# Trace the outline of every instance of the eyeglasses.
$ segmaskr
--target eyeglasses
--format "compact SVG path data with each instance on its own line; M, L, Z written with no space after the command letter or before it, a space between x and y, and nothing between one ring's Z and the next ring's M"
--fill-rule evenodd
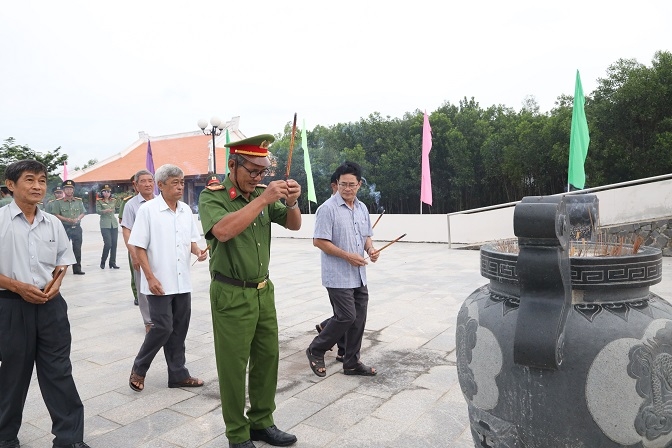
M262 178L268 175L269 171L268 169L258 170L249 170L248 168L241 164L237 165L245 169L249 174L251 178L256 178L257 176L261 176Z
M352 189L350 190L357 188L359 185L359 183L343 183L339 182L338 184L341 188L346 189Z

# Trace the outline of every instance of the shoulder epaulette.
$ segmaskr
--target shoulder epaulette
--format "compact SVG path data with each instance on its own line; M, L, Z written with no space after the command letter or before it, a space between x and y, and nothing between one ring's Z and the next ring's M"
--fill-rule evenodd
M264 189L268 187L268 185L264 184L257 184L256 187L263 188L264 188Z
M65 198L59 198L54 200L59 201L60 201L64 199Z
M82 198L76 197L73 199L77 200L82 201Z
M56 200L54 199L49 200L47 203L50 203Z
M123 201L127 201L133 198L135 196L127 196L127 197L123 199Z
M220 184L215 185L207 186L205 188L212 191L216 191L225 189L224 185Z

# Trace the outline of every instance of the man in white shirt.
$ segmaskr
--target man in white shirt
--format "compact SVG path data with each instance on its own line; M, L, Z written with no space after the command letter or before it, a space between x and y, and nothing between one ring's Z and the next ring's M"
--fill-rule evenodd
M191 314L191 303L190 254L196 255L201 262L207 258L207 250L201 250L196 243L202 238L192 218L192 212L188 205L179 200L182 196L184 188L184 175L181 169L173 165L163 165L156 171L155 176L161 194L139 208L129 239L129 245L133 245L141 270L139 291L146 295L152 324L150 331L146 333L144 342L134 362L129 381L129 387L138 392L143 390L145 376L156 354L163 347L168 369L168 387L201 387L204 381L190 376L185 364L185 341Z

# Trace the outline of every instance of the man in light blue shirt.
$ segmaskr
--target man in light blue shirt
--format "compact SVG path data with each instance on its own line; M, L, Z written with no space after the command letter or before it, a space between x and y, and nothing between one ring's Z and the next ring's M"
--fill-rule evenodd
M318 208L316 214L313 244L321 250L321 262L322 284L326 287L333 307L334 315L306 350L311 369L319 377L327 376L323 356L341 337L345 336L345 352L343 358L344 374L371 376L377 374L376 369L365 365L360 360L360 352L367 314L368 296L365 253L372 262L376 262L379 256L372 243L372 229L367 207L355 197L361 185L362 170L358 163L346 162L336 169L338 191Z
M5 170L6 185L14 193L14 202L0 209L0 282L0 353L2 357L0 364L0 448L19 448L18 434L21 424L26 397L35 365L42 396L52 421L53 448L89 448L83 441L84 425L84 410L72 376L72 366L70 358L71 336L66 304L60 293L61 284L68 266L77 263L62 223L53 215L42 211L37 206L44 197L47 186L47 168L37 160L22 160L9 165Z

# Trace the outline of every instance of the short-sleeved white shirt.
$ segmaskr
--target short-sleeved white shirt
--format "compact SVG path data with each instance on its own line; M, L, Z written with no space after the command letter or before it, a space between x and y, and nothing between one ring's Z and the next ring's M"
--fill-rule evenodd
M43 289L52 278L52 273L56 266L73 265L76 261L62 223L55 216L38 209L32 224L28 222L23 213L17 204L13 202L4 207L0 208L0 261L0 274L5 276Z
M191 243L200 241L201 236L193 219L191 210L185 202L178 201L175 213L170 209L161 194L153 199L146 202L139 208L132 227L129 244L135 246L143 248L147 251L150 267L156 278L160 281L166 295L192 292L190 272ZM152 295L145 274L141 268L141 277L140 292L147 295Z

